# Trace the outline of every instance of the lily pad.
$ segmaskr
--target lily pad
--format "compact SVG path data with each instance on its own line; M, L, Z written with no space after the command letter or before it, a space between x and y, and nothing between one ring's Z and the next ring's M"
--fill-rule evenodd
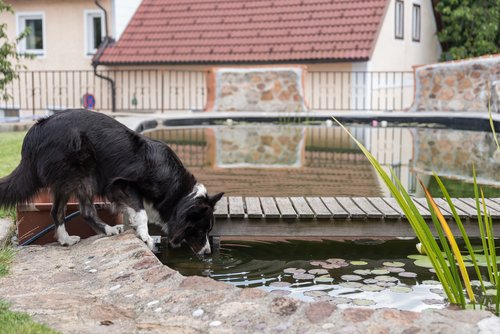
M408 278L413 278L417 277L417 274L413 272L402 272L398 274L398 276Z
M336 297L332 299L332 302L335 304L348 304L352 302L352 299L341 297Z
M383 262L383 265L387 267L401 267L405 266L405 263L401 262L393 261L389 261L387 262Z
M297 280L311 280L315 278L315 275L303 273L297 273L293 275L293 278Z
M371 270L369 269L357 269L353 271L354 274L361 275L363 276L371 274Z
M371 274L378 275L386 275L390 273L388 270L384 269L373 269L375 270L371 270Z
M270 293L278 295L286 295L291 294L291 291L289 290L271 290Z
M362 279L362 277L358 275L342 275L341 278L342 279L346 281L358 281Z
M320 276L315 278L314 281L316 283L330 283L334 281L335 280L331 277L326 275L324 276Z
M424 280L423 279L422 284L429 285L439 285L442 284L438 281L434 280Z
M308 270L309 275L310 274L317 275L323 275L328 274L328 270L324 269L312 269Z
M485 295L488 296L496 296L496 289L488 289L485 291Z
M268 285L271 287L273 287L280 288L288 287L292 284L288 282L278 281L280 282L273 282Z
M411 254L413 255L408 255L407 258L415 260L419 260L424 258L428 258L428 256L419 254Z
M361 266L366 265L369 263L365 261L351 261L350 264L356 266Z
M375 276L374 279L380 282L394 282L398 281L398 278L391 276L385 275L381 275L379 276Z
M355 299L354 301L353 299L353 304L359 306L371 306L376 304L375 301L366 299Z
M327 265L328 263L324 261L312 261L309 263L313 266L320 266Z
M358 289L362 287L364 285L358 282L343 282L339 284L339 285L346 288Z
M437 299L425 299L423 300L422 301L422 302L428 305L441 305L445 303L441 300Z
M367 292L378 292L383 290L386 288L376 285L365 285L360 288L360 289Z
M384 287L391 287L396 286L396 283L394 282L386 282L380 281L376 283L377 286Z
M379 283L379 281L373 278L369 278L362 281L366 284L376 284L378 281Z
M303 294L306 296L312 297L316 297L328 295L329 294L325 291L319 290L314 290L310 291L305 291Z
M306 270L305 269L295 268L285 268L283 271L284 273L289 274L302 274L306 272Z
M405 270L404 268L398 267L386 267L386 270L392 273L397 273L404 272Z
M415 261L414 264L417 266L427 268L433 268L433 267L432 263L428 257L424 257L426 258L422 258Z
M403 286L394 286L390 288L390 291L398 293L408 293L413 291L413 289L409 287Z

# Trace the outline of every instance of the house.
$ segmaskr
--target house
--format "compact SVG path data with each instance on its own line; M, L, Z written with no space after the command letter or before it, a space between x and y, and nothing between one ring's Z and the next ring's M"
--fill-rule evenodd
M30 71L64 71L87 70L91 69L91 60L98 47L106 35L116 39L120 35L135 10L134 5L139 5L139 0L118 1L114 0L75 0L63 1L47 0L43 1L33 0L11 0L6 2L11 5L15 13L1 13L0 22L7 24L7 33L10 40L14 40L17 35L26 28L31 29L31 34L19 44L18 51L35 55L34 59L24 63Z
M409 106L413 98L412 66L436 62L441 50L436 35L436 25L431 0L283 0L261 1L160 1L144 0L133 17L120 39L114 44L109 46L94 58L95 63L110 69L123 70L159 70L167 76L166 84L162 78L163 93L167 94L167 99L184 101L186 96L178 91L199 92L199 78L185 77L185 72L173 82L172 73L179 71L205 72L212 67L237 67L271 65L303 64L307 66L306 89L306 99L312 109L403 109ZM162 88L145 84L141 86L141 90L157 91ZM128 87L128 94L135 90ZM191 98L199 101L199 95ZM195 100L191 104L200 105Z
M114 39L118 38L139 4L141 0L70 0L66 1L46 0L11 0L6 2L13 7L14 14L5 12L0 15L0 21L6 24L8 38L12 41L27 27L32 32L18 44L18 52L34 55L33 59L22 61L26 68L19 72L19 78L10 84L6 89L9 100L0 100L0 118L12 116L31 118L69 107L96 107L96 99L102 107L102 101L107 100L105 91L99 95L100 101L96 94L105 83L93 73L92 58L106 36ZM94 103L84 103L86 97L91 96Z

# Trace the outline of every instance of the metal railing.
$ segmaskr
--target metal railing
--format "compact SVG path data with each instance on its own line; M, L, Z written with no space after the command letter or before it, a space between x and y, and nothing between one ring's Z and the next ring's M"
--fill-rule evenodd
M305 100L311 110L402 110L408 108L413 100L413 72L358 72L336 71L314 71L307 74L304 87ZM84 99L91 95L91 108L101 111L112 111L112 93L110 83L96 76L91 70L79 71L21 71L16 79L8 85L4 92L10 97L7 101L0 100L0 110L19 110L26 116L44 114L51 111L90 106ZM206 71L170 70L109 70L97 72L101 75L110 78L115 82L115 111L130 112L161 112L203 109L207 101Z

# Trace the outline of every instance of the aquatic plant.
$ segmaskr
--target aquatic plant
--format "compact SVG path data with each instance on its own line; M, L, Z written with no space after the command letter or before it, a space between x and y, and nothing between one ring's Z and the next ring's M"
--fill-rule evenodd
M421 181L420 182L424 190L431 214L433 223L438 236L437 241L408 193L404 188L392 169L391 178L376 159L337 119L333 118L351 138L363 152L384 182L402 210L428 256L431 263L450 303L459 305L465 309L469 303L475 308L476 300L463 257L449 226L429 192ZM489 281L496 286L495 305L495 314L500 314L500 278L497 263L491 215L487 212L483 191L480 197L474 168L473 167L474 187L478 220L484 254L486 261ZM466 245L467 250L474 266L475 272L480 282L482 294L486 295L486 291L482 276L478 266L476 257L465 229L447 191L439 177L433 173L448 203L457 226L461 233ZM464 287L468 297L468 302L464 294Z

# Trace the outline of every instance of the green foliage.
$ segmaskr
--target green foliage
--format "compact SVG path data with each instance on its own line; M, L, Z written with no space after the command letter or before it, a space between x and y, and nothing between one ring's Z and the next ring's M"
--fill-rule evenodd
M19 164L21 157L21 148L23 139L27 132L0 132L0 178L5 176L9 174ZM12 207L11 209L0 209L0 218L8 218L15 219L15 211Z
M4 334L54 334L59 333L44 325L35 323L27 314L16 312L10 311L7 303L0 301L0 332Z
M7 35L7 24L4 22L0 22L0 96L0 100L7 100L10 96L5 90L6 86L12 81L17 78L17 71L23 68L24 66L20 64L21 59L25 58L32 59L32 55L17 53L17 44L30 33L29 29L25 29L22 33L17 36L14 41L10 40ZM14 13L10 4L6 4L3 0L0 0L0 14L5 13Z
M9 266L13 259L14 255L14 250L11 248L6 247L8 248L0 249L0 277L5 276L8 272L8 270Z
M436 11L440 14L442 22L442 26L438 34L438 38L443 48L442 60L454 60L480 56L488 54L492 54L500 52L500 0L441 0L436 3L435 7Z

